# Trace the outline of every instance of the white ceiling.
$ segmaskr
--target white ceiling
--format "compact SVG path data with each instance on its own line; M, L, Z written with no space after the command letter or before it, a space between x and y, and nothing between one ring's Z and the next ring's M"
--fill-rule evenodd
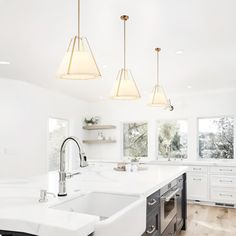
M216 90L236 87L236 1L232 0L103 0L81 0L82 9L81 24L82 35L87 37L92 48L103 76L101 80L83 81L71 81L57 80L55 76L58 66L63 56L69 41L76 31L76 14L77 0L0 0L0 61L9 61L11 65L0 65L0 77L26 81L48 88L58 90L76 97L92 101L96 100L100 97L108 97L118 71L122 65L123 25L119 18L123 14L127 14L131 17L127 24L128 64L140 89L142 95L146 95L152 88L155 82L156 61L155 47L162 47L160 58L160 78L166 89L168 94L182 93L187 91L196 92L207 90ZM183 55L178 55L174 52L180 49L184 51ZM191 89L186 88L191 85Z

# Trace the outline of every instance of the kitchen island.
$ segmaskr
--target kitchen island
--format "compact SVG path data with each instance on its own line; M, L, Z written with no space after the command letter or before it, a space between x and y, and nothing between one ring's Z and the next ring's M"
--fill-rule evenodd
M33 177L28 179L12 179L0 180L0 235L18 236L26 234L44 236L55 235L60 236L64 235L73 236L85 236L93 234L101 236L111 235L116 236L167 235L166 230L172 231L177 229L178 213L182 217L181 228L185 228L186 208L186 201L185 174L188 167L176 166L171 166L145 165L146 170L135 172L118 172L113 170L115 164L109 163L91 163L88 167L81 169L81 174L71 179L67 180L67 190L68 196L59 198L48 196L48 202L38 203L40 189L46 189L51 192L57 194L58 190L58 172L51 172L46 175ZM117 210L115 214L110 217L102 219L100 215L89 214L71 209L67 210L68 202L75 202L81 197L89 194L92 198L91 204L99 199L103 200L106 196L106 194L110 194L107 203L109 206L104 205L103 209L113 207L112 203L120 201L123 205L122 209ZM169 219L164 222L165 230L161 226L165 217ZM127 199L131 199L123 202L119 199ZM115 200L109 204L110 198ZM133 224L129 225L129 220L132 220ZM168 218L169 213L173 216L172 218ZM112 221L118 222L112 226Z

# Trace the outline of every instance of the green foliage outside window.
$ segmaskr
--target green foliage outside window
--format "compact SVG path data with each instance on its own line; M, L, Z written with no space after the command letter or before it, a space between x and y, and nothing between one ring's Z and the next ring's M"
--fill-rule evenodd
M147 123L143 122L141 123L127 123L123 124L123 152L124 156L129 157L147 157L148 155L148 127Z

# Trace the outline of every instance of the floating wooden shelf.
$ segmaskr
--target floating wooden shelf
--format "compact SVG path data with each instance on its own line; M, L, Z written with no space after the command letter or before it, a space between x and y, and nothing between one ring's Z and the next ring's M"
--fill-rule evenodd
M114 129L117 127L113 125L91 125L89 126L83 126L83 129L88 130L97 130L110 129Z
M117 141L115 140L98 140L94 139L96 140L83 140L83 143L88 144L103 144L110 143L114 143Z

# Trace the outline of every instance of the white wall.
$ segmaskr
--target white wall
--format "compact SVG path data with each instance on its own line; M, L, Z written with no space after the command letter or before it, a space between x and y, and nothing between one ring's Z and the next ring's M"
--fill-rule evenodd
M122 122L131 121L131 122L138 121L148 121L149 129L149 158L156 159L156 124L158 119L187 119L189 132L188 142L188 157L191 159L197 159L197 118L200 117L211 116L232 115L236 116L236 108L235 104L236 98L236 90L231 90L202 92L197 94L191 94L179 96L175 96L172 100L175 107L174 111L171 112L157 108L147 107L145 99L138 101L126 102L128 101L114 101L108 100L90 104L90 116L100 116L102 119L102 123L118 125L117 126L116 132L111 134L116 136L117 140L117 144L95 145L90 145L87 149L89 158L98 159L118 159L122 158Z
M81 137L82 131L82 122L87 111L87 103L34 85L14 80L4 79L0 79L0 165L0 177L21 177L40 174L47 172L47 146L48 124L48 118L52 117L68 119L70 122L70 134Z

